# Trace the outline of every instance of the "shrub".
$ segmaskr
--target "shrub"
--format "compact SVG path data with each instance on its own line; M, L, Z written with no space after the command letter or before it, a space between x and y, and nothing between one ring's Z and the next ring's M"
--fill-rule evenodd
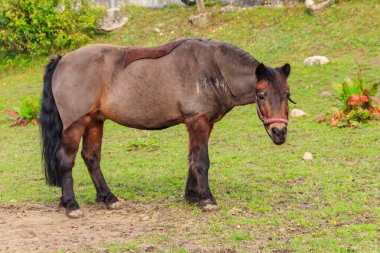
M47 54L53 51L60 50L64 48L73 49L89 41L91 36L96 32L96 28L100 20L103 9L89 6L88 0L0 0L0 51L13 51L38 55Z
M358 80L352 80L348 78L341 84L334 84L333 86L336 92L337 97L342 103L341 109L334 113L331 119L331 126L348 127L357 127L361 122L365 122L372 119L380 119L380 105L374 96L375 96L379 82L368 86L359 73ZM322 117L316 117L316 120L321 122L329 120L329 117L322 115Z
M350 111L359 105L368 109L369 105L369 91L365 81L359 77L358 80L351 80L350 78L346 78L342 84L334 84L333 87L339 100L342 102L342 109L345 113Z
M6 110L6 113L15 119L16 120L11 123L11 126L24 125L26 125L32 122L35 124L38 124L38 120L40 109L40 99L37 97L26 97L24 98L23 98L18 101L19 105L18 107L14 107L11 109Z

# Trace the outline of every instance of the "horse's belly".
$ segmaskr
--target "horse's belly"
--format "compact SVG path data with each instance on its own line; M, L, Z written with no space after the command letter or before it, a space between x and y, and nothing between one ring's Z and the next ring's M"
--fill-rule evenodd
M118 116L120 117L107 117L111 120L117 123L127 127L130 127L138 129L151 130L158 130L163 129L179 124L183 122L183 120L179 118L159 118L161 119L153 118L144 118L144 119L137 117L122 117Z
M122 125L129 127L140 129L144 129L151 130L168 128L168 127L176 125L183 122L183 118L181 113L175 105L170 103L166 104L164 103L160 104L148 103L146 100L145 103L141 101L137 102L134 98L133 101L124 101L121 103L111 103L105 108L101 108L104 117Z

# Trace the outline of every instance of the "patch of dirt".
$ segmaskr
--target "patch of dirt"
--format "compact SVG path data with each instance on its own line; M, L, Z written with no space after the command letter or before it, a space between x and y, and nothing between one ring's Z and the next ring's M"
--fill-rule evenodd
M83 251L108 252L100 246L105 243L115 243L119 242L126 243L138 240L140 242L139 247L144 247L141 251L152 251L173 247L184 247L195 252L219 252L224 249L203 247L199 238L187 238L192 234L197 234L198 225L205 222L212 217L212 213L206 216L198 217L188 209L171 208L166 204L138 204L124 201L122 210L107 210L103 207L87 206L82 207L84 217L77 219L71 219L65 216L64 209L60 210L52 206L33 204L27 204L23 206L6 206L0 207L0 252L50 252L59 250L70 251ZM170 240L154 240L154 236L164 236L169 236ZM141 235L148 240L141 241Z

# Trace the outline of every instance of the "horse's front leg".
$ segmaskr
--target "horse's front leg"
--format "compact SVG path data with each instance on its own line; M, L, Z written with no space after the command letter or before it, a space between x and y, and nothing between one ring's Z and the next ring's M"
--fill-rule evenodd
M185 122L189 133L189 137L190 141L189 146L189 170L185 193L185 199L190 202L198 204L204 211L210 211L218 209L216 202L210 190L208 180L208 171L210 163L208 153L208 141L213 125L205 116L200 116Z

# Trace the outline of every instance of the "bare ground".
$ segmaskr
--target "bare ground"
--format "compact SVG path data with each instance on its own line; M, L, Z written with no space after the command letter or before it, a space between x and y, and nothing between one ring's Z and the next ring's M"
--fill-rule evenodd
M193 252L235 252L235 251L212 246L202 246L202 233L199 229L199 225L206 222L213 214L195 217L193 211L169 207L167 204L140 204L124 202L122 209L111 211L99 206L82 206L85 216L79 219L71 219L66 217L64 211L50 205L30 204L0 207L0 252L55 252L59 250L73 252L89 251L94 252L107 252L103 245L109 243L126 243L138 240L138 249L125 251L129 252L142 251L154 251L175 247L185 248ZM161 236L169 240L154 240Z

